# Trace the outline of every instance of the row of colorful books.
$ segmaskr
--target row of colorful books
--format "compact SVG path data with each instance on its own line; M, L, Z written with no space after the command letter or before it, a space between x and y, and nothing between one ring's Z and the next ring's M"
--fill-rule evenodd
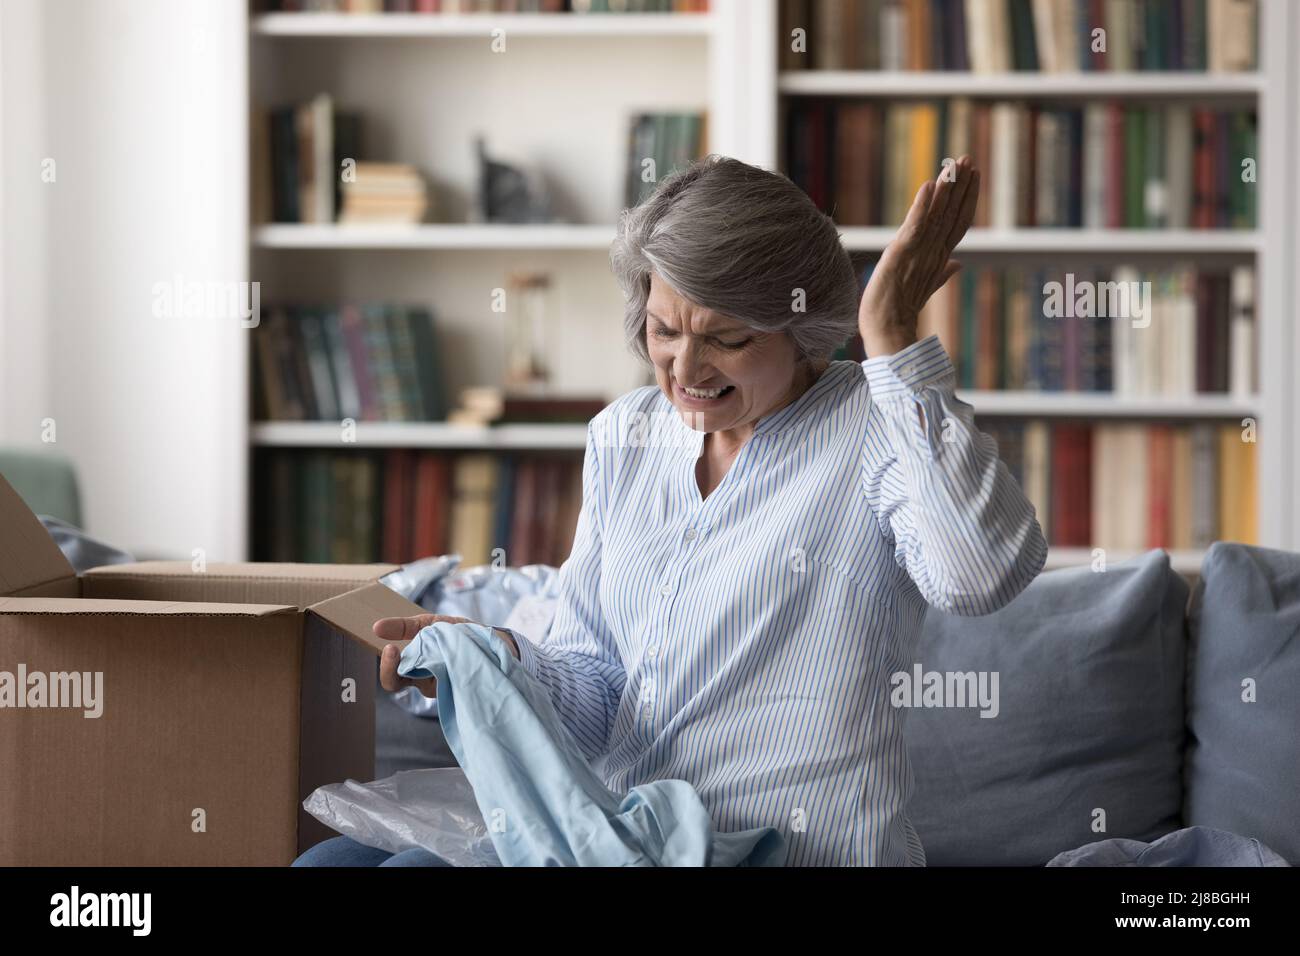
M660 181L674 171L687 165L701 155L705 136L703 115L698 113L648 113L636 115L632 118L629 131L625 187L625 204L629 207L636 206L654 191Z
M253 413L258 420L299 421L440 421L447 417L448 405L434 318L426 307L385 304L345 305L338 307L277 306L267 309L253 335Z
M1254 111L1202 109L1179 103L1151 107L1098 101L1080 107L956 97L935 102L799 99L789 103L786 127L786 170L817 204L841 224L855 226L898 225L922 183L937 176L947 161L968 153L981 171L981 191L974 226L999 228L1032 227L1251 229L1256 223L1257 125Z
M1109 392L1119 396L1186 396L1219 393L1251 396L1256 392L1255 279L1253 266L1214 270L1183 265L1144 272L1130 266L1107 269L1085 267L1068 271L1016 266L968 265L932 297L920 315L920 335L938 334L956 368L959 389Z
M490 563L496 558L516 566L540 562L559 567L570 552L581 506L581 457L570 453L524 455L390 450L381 453L281 450L262 451L255 457L254 547L258 560L348 563L403 563L430 555L457 552L466 564ZM1036 509L1045 536L1053 546L1125 550L1202 548L1219 539L1253 544L1257 539L1257 450L1250 429L1239 424L1097 424L998 420L978 424L997 441L999 455Z
M1248 71L1257 64L1257 0L779 0L781 15L779 40L781 69L868 70L931 70L991 73L1010 71L1072 72L1085 71Z
M1119 550L1202 548L1219 539L1254 544L1257 540L1257 446L1251 429L1238 423L1150 424L1086 424L1067 422L980 420L979 427L996 439L1000 456L1035 507L1048 542L1053 546L1109 548Z
M582 499L582 457L570 452L527 454L456 453L399 449L377 452L273 449L260 451L254 460L255 503L254 550L258 560L345 563L389 562L398 564L433 555L458 552L464 565L491 563L495 557L515 567L539 562L559 567L571 550Z
M388 13L446 13L450 14L487 13L697 13L708 11L708 0L263 0L265 11L350 13L365 14Z

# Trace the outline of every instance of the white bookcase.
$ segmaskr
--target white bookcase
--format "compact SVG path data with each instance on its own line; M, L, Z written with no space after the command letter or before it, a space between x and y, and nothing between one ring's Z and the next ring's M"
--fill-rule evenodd
M269 14L249 18L249 98L260 107L304 101L322 90L362 115L367 157L415 163L434 185L434 223L413 227L249 224L250 277L262 282L263 303L353 299L425 302L435 308L452 399L462 386L498 380L504 331L502 317L490 312L490 296L510 270L537 266L556 277L548 356L559 390L619 394L644 380L622 342L621 299L608 268L607 252L621 202L628 115L645 110L707 109L708 149L771 168L779 168L779 99L807 95L1184 98L1254 103L1259 114L1259 228L1251 232L1092 230L972 230L958 252L993 257L1068 255L1256 263L1260 288L1257 312L1260 392L1253 396L1201 396L1190 400L1122 399L1096 394L962 393L982 415L1185 418L1258 417L1260 536L1266 546L1300 548L1300 511L1291 500L1300 468L1300 429L1294 371L1300 363L1300 339L1295 335L1298 196L1288 159L1299 154L1300 79L1289 52L1300 46L1300 10L1285 0L1261 0L1261 64L1257 74L996 75L841 72L780 73L777 68L777 0L715 0L705 15L381 15ZM470 223L474 180L473 135L482 131L492 156L544 172L572 223L530 227ZM582 426L526 426L478 430L439 423L360 423L353 448L581 449ZM333 423L249 423L248 447L331 447L340 434ZM844 242L853 251L879 251L893 234L888 228L844 228ZM1063 548L1052 555L1052 564L1082 562L1087 553ZM506 53L491 53L492 30L504 30ZM1194 569L1201 555L1178 552L1175 563Z
M754 142L764 149L773 132L760 124L768 121L772 86L747 83L746 57L755 18L745 0L713 0L710 13L673 15L383 14L261 14L248 19L250 105L265 109L329 93L339 107L361 113L365 158L415 163L432 185L431 222L414 227L249 223L249 276L261 282L263 306L276 302L410 301L434 307L450 399L464 386L499 381L504 350L504 317L491 311L492 290L505 287L508 272L537 267L554 278L546 359L558 392L617 395L646 380L622 341L622 300L608 267L608 252L621 206L629 117L642 111L705 110L708 149L753 160ZM358 423L354 441L344 446L334 423L252 422L246 430L249 448L582 449L586 440L583 426L524 426L484 429L437 423ZM565 223L518 226L474 223L475 174L474 136L483 133L491 156L544 175ZM493 40L503 38L506 49L494 53Z
M1189 399L1127 398L1085 393L986 392L964 391L960 395L984 416L1228 420L1254 417L1258 423L1258 529L1262 545L1290 549L1300 548L1300 510L1293 501L1300 470L1300 397L1295 382L1300 345L1296 330L1300 304L1295 275L1300 259L1296 224L1300 217L1300 194L1291 171L1298 147L1297 119L1300 115L1300 75L1293 52L1300 47L1300 5L1286 0L1260 0L1259 68L1255 73L1003 74L985 75L952 72L778 71L777 0L757 0L750 8L768 37L751 37L753 80L774 90L763 126L773 134L759 161L775 169L779 165L778 109L782 97L866 96L888 98L963 96L991 98L1073 100L1128 98L1148 102L1176 98L1184 102L1254 105L1259 118L1259 223L1253 231L1036 229L970 231L956 253L994 259L1086 256L1093 262L1254 262L1258 284L1256 323L1259 394L1248 396L1201 395ZM891 229L847 228L840 230L849 249L877 252L893 237ZM1088 563L1091 554L1086 549L1052 549L1048 567ZM1171 553L1176 568L1195 572L1203 554L1197 550Z

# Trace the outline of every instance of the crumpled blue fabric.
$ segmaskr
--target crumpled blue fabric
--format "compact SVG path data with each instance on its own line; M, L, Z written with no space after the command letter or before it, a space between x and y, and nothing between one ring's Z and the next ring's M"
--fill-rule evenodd
M1194 826L1172 832L1150 843L1125 838L1111 838L1059 853L1048 862L1047 866L1169 867L1285 867L1291 864L1257 839L1205 826Z
M39 515L39 519L63 553L69 563L78 574L96 567L113 564L131 563L135 560L130 554L96 539L83 530L61 519L46 515Z
M397 671L406 677L435 677L438 683L437 706L445 738L467 776L501 862L507 866L690 866L781 865L785 855L784 839L776 829L767 827L731 833L717 833L694 787L682 780L659 780L634 788L622 798L607 789L594 773L556 714L547 691L520 666L504 643L486 625L439 622L423 629L403 651Z
M559 570L549 565L535 564L518 568L477 565L457 571L461 558L458 553L423 558L405 565L380 579L386 586L432 613L462 617L491 626L514 627L528 639L538 642L544 640L554 616L554 604L559 595ZM424 718L437 719L437 705L413 688L407 688L394 694L394 700L406 711ZM534 602L532 620L537 626L525 627L511 616L524 599Z

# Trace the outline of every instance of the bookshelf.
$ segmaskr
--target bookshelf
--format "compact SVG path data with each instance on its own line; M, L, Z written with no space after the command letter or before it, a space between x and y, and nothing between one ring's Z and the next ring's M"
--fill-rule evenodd
M615 234L613 225L462 225L422 224L413 226L264 224L255 228L254 243L259 248L300 249L556 249L607 250ZM961 253L1006 251L1103 252L1143 255L1152 253L1153 238L1158 239L1160 253L1228 253L1255 254L1263 242L1258 231L1222 235L1192 230L1164 230L1155 238L1148 231L1091 229L1045 229L1038 230L972 229L959 247ZM843 227L840 234L849 251L880 252L892 238L895 230L881 227Z
M1171 398L1090 393L957 390L981 419L1036 419L1084 422L1219 423L1255 418L1260 429L1257 463L1258 543L1271 547L1300 548L1300 513L1291 500L1300 469L1300 433L1294 413L1298 401L1293 372L1300 348L1295 329L1298 307L1294 269L1300 258L1295 225L1300 198L1292 177L1259 175L1256 228L1247 231L1059 228L972 229L955 253L969 265L1046 261L1054 257L1101 266L1123 263L1159 266L1176 262L1221 269L1244 263L1255 266L1256 391ZM778 54L782 21L779 0L759 0L754 9L769 35L751 65L772 91L766 125L773 133L760 160L766 166L783 169L784 120L790 104L808 100L866 99L881 103L951 98L1077 105L1104 99L1142 105L1175 103L1208 108L1252 107L1258 117L1260 169L1286 170L1298 144L1295 119L1300 101L1300 80L1292 53L1300 39L1300 8L1283 0L1259 0L1257 70L1247 73L1162 71L981 73L931 70L781 69ZM864 254L879 253L893 236L893 228L846 226L840 229L847 248ZM1048 567L1086 565L1092 559L1088 548L1052 547ZM1203 551L1182 548L1170 554L1179 571L1196 571Z
M1091 550L1084 548L1062 547L1054 547L1050 549L1045 568L1048 570L1071 567L1090 567L1094 560ZM1205 551L1196 549L1175 549L1168 551L1172 569L1177 573L1188 577L1198 575ZM1106 555L1108 564L1121 562L1144 553L1140 551L1109 550Z
M777 85L778 93L789 95L860 95L906 97L952 95L956 90L971 97L1062 98L1092 98L1102 96L1236 97L1258 95L1265 87L1265 77L1256 75L1222 74L1208 75L1202 72L1037 74L1027 72L978 75L961 74L956 72L882 71L870 76L867 71L818 70L780 75Z
M629 36L646 38L680 36L709 36L715 29L715 14L709 13L589 15L536 13L494 14L402 14L265 13L255 17L251 30L257 36L299 38L326 37L366 37L411 38L444 37L472 38L488 36L493 29L501 29L512 35L535 37L598 37Z
M284 224L249 215L247 251L251 276L262 282L262 304L386 301L429 305L434 309L452 401L463 387L501 381L505 319L489 310L489 294L513 271L543 270L554 278L546 357L558 393L618 395L646 380L621 341L622 300L607 264L622 196L629 117L639 112L696 110L707 113L707 149L745 158L767 134L755 134L751 114L764 115L767 94L744 83L752 20L745 0L713 0L707 13L642 14L394 14L258 13L253 4L247 20L250 114L329 93L337 106L362 115L365 158L414 164L432 185L433 207L420 225ZM253 524L267 517L266 461L281 453L388 462L390 452L563 456L580 461L586 435L585 425L515 425L486 428L435 422L360 422L346 439L333 421L261 421L244 412L250 507L240 523L240 549L253 557ZM479 223L473 206L477 168L470 148L475 134L485 133L490 156L545 176L562 221L542 226ZM492 52L492 41L503 36L507 51Z
M1217 233L1205 230L1073 229L1044 227L1036 229L972 228L956 249L959 254L975 252L1031 253L1052 252L1120 253L1125 255L1234 253L1252 254L1258 251L1264 239L1257 231L1241 231L1237 234L1224 230ZM840 230L845 245L852 251L880 252L893 237L896 230L884 227L847 227Z
M607 250L615 234L614 226L592 225L503 225L485 224L355 225L269 224L259 226L254 235L255 246L266 249L356 249L471 250Z
M989 74L842 71L781 72L777 64L778 0L714 0L709 14L645 15L250 15L250 91L254 104L307 98L323 88L377 116L381 146L396 158L439 173L451 191L469 192L469 165L453 151L471 129L436 105L447 77L489 118L484 124L509 162L541 157L601 200L582 205L573 225L509 226L454 222L375 227L248 223L251 272L288 299L374 298L428 302L451 317L455 364L451 389L498 378L499 331L482 309L481 292L516 264L548 269L567 287L555 330L562 340L559 383L578 388L593 375L608 398L640 383L619 339L619 299L605 260L618 206L615 182L626 130L618 117L639 107L702 107L708 110L708 149L779 170L783 104L805 97L931 98L952 96L1085 102L1097 98L1252 105L1258 114L1260 175L1257 228L1247 231L1032 228L971 230L957 252L971 263L1068 256L1095 262L1254 264L1257 273L1257 392L1180 397L958 390L982 417L1088 421L1223 422L1252 416L1261 423L1258 469L1259 541L1271 547L1300 548L1300 512L1290 500L1300 470L1300 429L1292 370L1300 364L1294 271L1300 196L1291 178L1266 172L1286 169L1299 148L1295 130L1300 84L1288 52L1300 45L1300 10L1277 0L1261 0L1259 70L1253 73ZM518 425L487 429L426 422L361 422L350 445L342 446L333 422L248 422L247 450L324 449L581 452L583 426ZM528 97L512 103L499 64L475 54L493 28L503 28L521 54L513 68L529 78ZM878 253L893 236L893 228L843 227L843 242L854 253ZM590 96L580 107L582 118L549 129L534 114L561 99ZM1083 565L1092 559L1087 548L1052 548L1049 567ZM1195 571L1202 552L1184 549L1172 553L1178 570ZM665 88L660 65L666 57L675 65Z
M557 450L580 451L586 447L586 425L529 425L523 424L482 427L435 422L362 422L357 424L355 438L346 447L361 448L394 448L468 450ZM252 441L255 446L274 448L326 448L339 445L340 427L332 422L266 422L252 426Z

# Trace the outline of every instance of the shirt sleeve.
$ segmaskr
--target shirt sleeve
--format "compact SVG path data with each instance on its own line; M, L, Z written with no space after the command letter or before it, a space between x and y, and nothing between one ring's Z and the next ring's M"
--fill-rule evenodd
M883 532L894 537L896 561L906 570L930 606L957 615L985 615L1008 603L1041 571L1048 550L1033 508L997 454L995 439L975 428L972 406L955 397L955 371L937 336L932 335L896 353L862 361L872 401L862 454L862 486Z
M588 760L605 752L627 676L615 642L601 614L599 595L602 567L601 533L602 517L602 487L593 425L589 426L583 467L582 500L572 551L559 570L557 609L545 642L535 643L514 632L522 668L547 688L558 715Z

